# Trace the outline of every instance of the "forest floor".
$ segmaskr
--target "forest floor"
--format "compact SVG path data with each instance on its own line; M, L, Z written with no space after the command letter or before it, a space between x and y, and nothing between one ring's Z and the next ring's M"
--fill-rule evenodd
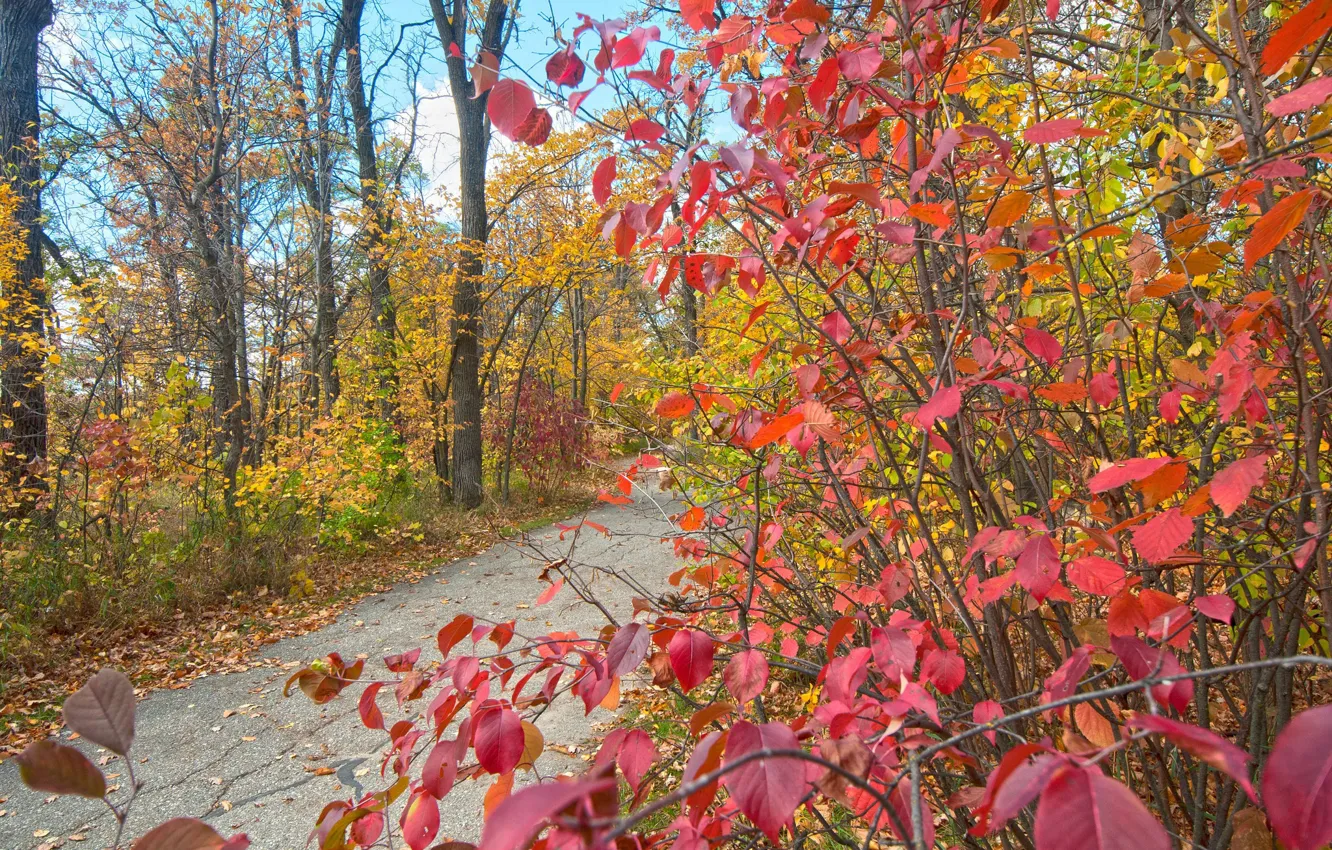
M354 695L318 707L298 692L284 700L283 683L295 669L334 650L346 657L367 656L365 678L386 677L380 656L424 645L429 658L436 631L460 612L496 620L516 619L521 635L557 630L593 634L606 622L603 614L565 588L543 607L533 605L545 585L537 579L546 562L569 555L574 536L555 523L441 567L414 565L411 576L386 591L370 595L341 613L331 612L326 626L264 646L259 652L238 651L220 674L200 675L181 688L152 690L140 703L133 758L136 777L145 785L131 812L126 835L138 835L170 816L200 816L222 833L248 832L256 849L293 850L304 847L323 804L388 786L379 774L385 733L366 730L360 723ZM576 537L578 563L632 570L641 585L664 588L674 563L668 515L680 507L652 484L636 489L633 505L599 505L585 518L610 529L607 536L585 529ZM46 797L21 786L14 760L0 766L0 848L109 847L116 823L102 801ZM537 720L547 744L535 772L542 776L577 768L590 754L586 742L612 714L600 707L585 717L580 700L563 700L550 708ZM476 841L487 779L461 783L442 808L441 838ZM593 581L599 600L621 621L632 616L632 590L604 577ZM107 772L114 799L124 799L129 784L122 760L83 742L76 743ZM390 698L380 703L390 722L398 713Z
M340 613L370 594L388 591L396 582L417 580L451 562L480 553L506 539L585 511L615 478L610 470L593 469L555 496L542 498L526 495L507 505L493 505L480 513L445 508L418 528L392 529L352 549L316 548L306 554L294 548L286 555L297 564L291 569L312 582L299 594L266 587L234 594L186 610L137 612L131 619L107 620L70 616L68 627L41 631L27 650L0 661L0 763L21 751L27 743L58 733L62 728L60 704L103 666L114 666L127 674L141 694L158 688L180 689L202 676L241 671L271 664L258 655L265 646L324 627L333 622Z

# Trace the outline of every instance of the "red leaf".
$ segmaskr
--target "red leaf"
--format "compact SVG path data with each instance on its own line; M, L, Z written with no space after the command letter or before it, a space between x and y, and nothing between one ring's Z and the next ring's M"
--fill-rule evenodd
M530 112L527 119L523 121L515 131L515 140L534 147L544 144L553 129L553 118L547 109L538 107Z
M1175 459L1171 456L1148 458L1135 458L1116 462L1100 471L1088 481L1088 488L1092 493L1097 494L1146 478Z
M529 844L539 828L545 821L578 801L613 789L616 781L612 778L593 782L549 782L523 788L500 803L485 823L480 844L477 850L520 850Z
M1087 489L1094 493L1102 493L1136 481L1140 481L1175 459L1171 457L1135 457L1125 461L1117 461L1096 473L1087 484Z
M1035 850L1170 850L1170 839L1163 827L1128 788L1104 775L1099 767L1078 767L1070 765L1057 773L1043 792L1038 806L1034 830Z
M412 850L424 850L434 838L438 831L440 822L438 801L422 789L413 794L402 814L400 821L403 838Z
M1316 850L1332 841L1332 705L1323 705L1297 714L1278 735L1263 771L1262 782L1263 798L1267 805L1268 817L1280 842L1292 850Z
M1075 693L1083 677L1090 667L1093 648L1089 645L1084 645L1074 650L1055 672L1044 680L1044 690L1042 702L1055 702L1066 698Z
M377 695L382 686L383 682L375 682L367 687L362 693L358 703L358 710L363 723L368 729L384 729L384 717L377 704Z
M602 160L595 169L592 180L592 188L594 199L599 206L605 207L613 192L613 185L617 172L617 156L611 155Z
M723 680L727 688L739 705L743 706L761 693L767 682L769 673L769 666L764 654L760 650L750 649L736 654L727 665L723 673Z
M1164 648L1150 646L1143 641L1134 637L1111 637L1111 648L1133 680L1141 680L1150 676L1160 679L1167 679L1185 672L1174 653ZM1187 678L1155 685L1151 689L1153 697L1159 702L1168 704L1181 713L1187 710L1194 693L1194 683Z
M1248 498L1253 488L1261 483L1265 475L1267 458L1264 454L1235 461L1214 475L1210 485L1210 494L1213 501L1227 517L1234 513Z
M678 392L672 392L664 396L658 403L655 410L657 416L667 419L677 419L686 416L694 410L696 403L692 397L684 393Z
M1272 35L1263 51L1261 69L1262 74L1270 75L1279 71L1294 54L1317 40L1332 27L1332 0L1313 0L1289 19Z
M639 119L631 122L625 137L627 141L642 141L650 143L654 143L664 135L666 131L660 124L649 119Z
M512 771L519 763L525 744L521 719L517 713L509 709L490 708L477 715L474 743L477 759L483 768L492 774L503 774Z
M951 650L930 650L924 657L921 667L921 679L931 681L941 694L950 694L960 686L965 678L966 669L965 662L959 654Z
M1290 195L1277 202L1256 222L1245 246L1244 263L1245 272L1250 271L1257 262L1275 250L1303 219L1313 199L1313 190L1306 189Z
M1019 583L1028 590L1038 602L1043 601L1059 579L1061 561L1052 541L1046 533L1030 537L1016 561L1016 577Z
M535 98L529 88L520 81L509 78L505 78L496 83L489 92L487 106L487 113L494 127L505 136L513 140L519 140L518 130L536 108Z
M535 604L542 605L549 603L558 593L562 588L564 584L564 579L560 578L544 590L537 598Z
M871 46L856 50L843 50L837 54L838 66L842 75L852 82L867 82L872 79L874 75L883 63L883 57L877 47Z
M711 675L714 652L713 639L705 633L697 630L680 630L675 633L667 647L671 667L683 690L687 693Z
M1097 596L1113 596L1125 587L1126 581L1126 572L1121 565L1097 556L1085 556L1075 560L1068 565L1067 572L1069 582L1082 591Z
M650 736L642 730L635 729L628 732L617 750L616 761L631 789L637 794L643 777L658 757L657 749Z
M1283 117L1319 106L1332 95L1332 77L1321 77L1274 99L1267 106L1268 112L1277 117Z
M984 794L980 802L973 810L973 815L978 822L968 832L974 836L982 835L991 830L1001 827L1002 823L991 824L991 817L997 797L1005 783L1034 755L1042 752L1047 749L1044 745L1028 742L1019 744L1004 754L998 765L989 775Z
M990 832L996 831L1019 813L1042 793L1058 771L1066 763L1058 756L1043 752L1029 761L1024 759L994 793L991 816Z
M1047 144L1059 142L1078 135L1078 131L1083 128L1084 123L1081 119L1071 118L1063 118L1045 121L1035 124L1025 130L1023 136L1025 141L1032 144Z
M421 786L436 799L442 799L452 788L456 778L459 759L465 753L466 747L465 730L459 730L459 739L440 741L434 745L426 759L421 776Z
M714 12L716 0L681 0L680 6L682 19L693 31L711 30L717 25Z
M1177 506L1136 527L1132 532L1134 546L1138 553L1150 564L1158 564L1167 560L1193 536L1193 523Z
M930 399L916 411L915 424L923 430L929 431L938 418L950 418L956 415L960 409L961 399L961 392L959 386L951 385L937 390Z
M998 702L991 700L986 700L973 705L972 716L973 722L978 725L984 725L1005 717L1004 710ZM995 743L997 734L994 730L981 733L991 744Z
M473 617L465 614L460 614L438 631L437 636L437 643L442 656L446 658L453 647L470 635L474 625Z
M825 7L812 0L794 0L786 8L782 15L782 20L789 23L800 20L805 20L820 24L825 23L831 18L831 12Z
M1159 715L1143 714L1135 717L1127 724L1131 728L1137 728L1164 735L1180 748L1235 779L1253 800L1258 800L1247 771L1248 754L1237 746L1211 731Z
M571 46L558 52L549 58L546 65L546 72L549 80L559 86L577 87L581 82L585 72L585 65Z
M1236 606L1234 600L1226 594L1217 594L1195 598L1194 603L1197 610L1206 616L1219 622L1231 624Z
M785 761L778 765L775 758L762 758L745 763L726 776L725 783L738 807L774 844L778 843L781 827L791 825L794 810L807 791L802 763ZM767 723L760 726L741 720L734 724L729 733L725 756L728 763L756 750L799 750L798 740L789 727L781 723Z
M418 647L405 653L396 654L384 657L385 666L392 672L407 672L411 670L419 658L422 649Z
M1025 328L1023 334L1023 341L1025 346L1040 359L1049 365L1057 362L1062 356L1063 351L1062 346L1054 336L1045 331L1038 328Z

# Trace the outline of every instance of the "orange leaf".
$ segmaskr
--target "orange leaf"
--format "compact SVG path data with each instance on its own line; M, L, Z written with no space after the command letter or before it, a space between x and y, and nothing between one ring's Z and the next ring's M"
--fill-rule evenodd
M1064 382L1059 382L1036 388L1035 394L1054 403L1068 403L1081 401L1087 398L1088 392L1086 387L1082 383Z
M796 411L776 418L759 429L750 442L749 448L757 449L776 441L783 437L794 428L804 421L804 412Z
M656 406L656 415L662 418L671 419L683 418L694 410L696 403L692 397L680 392L672 392L663 397Z
M1018 190L1009 193L1000 198L991 209L986 221L987 227L1008 227L1017 222L1028 210L1032 201L1032 196L1029 192Z
M1271 75L1280 70L1295 53L1314 42L1332 27L1332 0L1314 0L1289 19L1272 35L1263 51L1261 71L1264 75Z
M943 205L938 203L922 203L914 203L906 209L907 214L927 224L937 227L947 227L952 223L952 218L946 211Z
M1247 273L1258 261L1272 252L1303 219L1311 203L1313 196L1312 190L1307 189L1288 196L1277 203L1261 217L1255 225L1245 247L1244 269Z
M1188 467L1186 463L1173 463L1165 466L1133 485L1136 490L1143 494L1146 502L1145 507L1151 508L1173 495L1182 485L1187 475Z

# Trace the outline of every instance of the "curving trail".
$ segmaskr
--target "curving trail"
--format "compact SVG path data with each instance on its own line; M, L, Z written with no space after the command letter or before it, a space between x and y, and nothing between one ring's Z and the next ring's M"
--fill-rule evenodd
M200 816L225 836L246 831L255 850L301 850L324 804L388 786L378 775L385 732L365 730L356 712L357 686L322 707L297 692L289 700L282 697L283 680L302 664L336 650L349 660L360 653L368 655L364 679L387 676L380 657L422 646L424 660L438 658L434 633L460 612L495 621L515 619L519 634L538 635L554 629L593 636L607 620L601 610L580 600L567 584L546 606L532 604L545 585L536 579L544 562L569 555L573 536L551 525L442 568L430 576L361 601L324 629L266 647L265 654L289 665L199 679L187 689L156 691L140 702L133 757L135 773L145 784L129 817L127 836L138 835L169 817ZM636 490L632 506L598 506L585 517L611 530L609 538L586 527L579 533L574 557L611 614L624 623L631 615L633 596L667 589L666 577L675 567L671 545L662 539L673 532L667 516L681 507L659 490L654 479ZM13 759L0 767L0 850L35 848L104 848L114 839L115 822L103 802L65 796L51 801L21 785ZM561 699L536 721L547 742L536 767L541 776L581 768L583 753L595 750L594 727L614 716L600 707L585 718L580 699ZM489 778L460 783L442 804L440 838L474 841L479 837L479 814ZM103 766L110 784L127 785L123 761L115 757ZM626 573L642 588L638 593L614 578L597 574L600 567ZM401 717L390 695L379 700L389 724ZM96 764L111 755L91 745L78 743ZM530 781L531 773L519 773L518 782Z

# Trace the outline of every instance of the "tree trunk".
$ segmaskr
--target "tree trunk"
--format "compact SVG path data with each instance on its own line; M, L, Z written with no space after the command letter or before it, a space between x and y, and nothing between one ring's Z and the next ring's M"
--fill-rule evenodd
M39 33L51 23L53 11L51 0L0 0L0 149L5 169L4 178L11 181L18 198L15 223L26 229L26 254L18 261L16 280L0 282L0 293L10 305L0 317L0 443L10 444L4 454L3 482L15 493L21 488L34 494L46 489L39 468L47 453L47 414L43 370L49 297L45 287L40 235L40 166L37 154L39 122L37 73ZM20 495L21 504L31 500Z
M362 241L368 264L368 286L374 335L374 351L381 387L381 414L386 422L397 423L397 380L393 354L396 336L396 314L391 295L385 242L393 222L386 210L377 167L377 157L370 105L365 96L361 50L360 29L365 0L343 0L343 39L345 43L347 74L346 89L355 128L355 144L359 167L360 195L368 219Z
M484 271L484 247L488 237L488 221L485 196L486 164L491 129L486 113L488 92L473 98L474 85L467 72L468 4L463 0L454 0L451 16L445 9L442 0L430 0L431 9L445 54L449 80L459 127L460 157L461 233L463 245L458 264L454 297L454 353L451 383L457 432L454 441L453 492L455 501L467 507L478 507L483 497L482 464L482 397L479 383L481 311L481 282ZM480 30L480 47L501 62L507 37L505 30L509 15L509 0L488 0Z
M342 31L337 29L326 57L317 50L311 63L314 73L313 139L305 70L299 40L298 12L291 0L281 0L288 23L287 33L291 71L290 87L299 112L300 139L296 171L313 224L313 263L315 324L312 342L310 378L312 403L322 416L330 416L339 391L334 360L338 318L332 248L332 205L330 119L333 81L342 47Z

